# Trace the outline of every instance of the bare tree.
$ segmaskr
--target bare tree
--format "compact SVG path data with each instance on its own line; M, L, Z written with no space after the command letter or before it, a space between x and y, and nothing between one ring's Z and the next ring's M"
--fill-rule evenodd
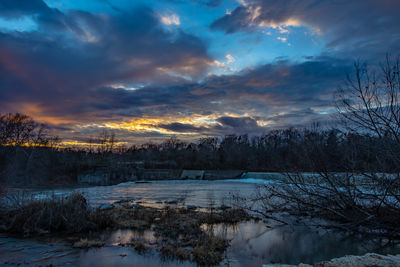
M381 137L390 137L400 144L400 61L400 57L393 59L388 55L378 70L370 68L365 64L358 62L354 63L354 75L347 77L346 85L338 90L336 98L336 105L340 116L346 124L348 128L354 131L364 131L371 132Z
M400 239L400 229L397 223L400 219L400 83L400 58L392 59L387 55L385 62L377 69L358 62L354 64L354 76L348 76L346 85L339 89L335 99L339 116L349 131L364 139L367 143L350 142L348 147L342 151L343 165L344 171L335 173L329 167L329 158L320 134L311 132L306 135L301 157L307 161L314 174L308 175L295 170L285 173L285 178L282 182L263 186L255 198L250 199L249 209L258 212L266 218L281 219L270 215L285 212L299 216L307 215L336 221L335 226L344 229L354 231L372 233ZM373 154L375 158L372 164L365 159L361 169L356 159L368 158L361 152L369 152L371 139L377 142L377 151ZM347 131L347 141L352 141L351 136ZM336 138L331 138L331 143Z
M48 177L52 176L52 159L51 155L59 146L59 138L51 135L48 127L35 121L29 116L17 113L13 114L9 113L0 116L0 182L4 185L10 183L17 183L40 182Z
M10 114L0 115L0 145L21 145L27 143L31 141L35 130L37 128L37 124L28 116L17 113L15 114L8 113Z
M116 142L115 133L107 131L108 130L103 130L99 135L97 139L98 149L97 147L98 152L102 154L109 153L113 152Z
M0 145L10 145L14 146L29 145L36 146L34 145L45 146L55 146L59 141L58 137L52 136L49 133L49 129L45 124L41 124L36 122L29 116L18 113L13 114L9 112L8 114L0 115Z

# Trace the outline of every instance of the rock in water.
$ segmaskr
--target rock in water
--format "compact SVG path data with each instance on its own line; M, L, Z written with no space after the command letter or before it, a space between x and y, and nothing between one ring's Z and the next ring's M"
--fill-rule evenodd
M303 264L296 265L276 264L264 264L263 267L292 267L296 266L301 267L351 267L377 266L382 267L400 267L400 254L396 255L386 255L388 256L373 253L369 253L362 256L356 256L350 255L339 258L335 258L328 261L324 261L317 263L313 265Z

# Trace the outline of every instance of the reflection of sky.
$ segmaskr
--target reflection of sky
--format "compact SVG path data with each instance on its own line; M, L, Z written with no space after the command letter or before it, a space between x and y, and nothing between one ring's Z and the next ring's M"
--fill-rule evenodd
M163 139L173 136L188 140L200 137L239 133L260 134L272 128L292 126L301 127L316 121L327 121L333 112L332 94L350 71L353 60L359 58L375 63L386 53L399 51L399 29L400 19L395 11L400 5L396 0L374 1L353 1L340 5L326 0L313 3L307 0L294 1L250 0L164 0L133 1L125 0L91 0L87 1L25 0L18 1L4 0L0 5L0 112L23 112L51 125L64 140L73 143L85 143L88 135L95 135L99 130L107 128L117 132L121 140L128 143Z
M361 255L372 252L384 254L399 254L399 246L382 246L379 240L370 240L364 237L347 236L341 232L336 232L321 228L317 228L300 225L295 226L291 225L279 226L279 223L269 220L267 224L261 221L257 223L245 222L230 226L218 225L212 229L215 233L231 240L227 255L231 262L230 266L262 266L262 264L273 263L293 264L306 263L310 264L346 255ZM142 206L148 204L153 205L160 201L175 200L183 196L187 196L185 205L195 205L207 208L211 195L217 207L223 199L225 205L233 205L229 200L232 192L248 198L254 195L254 185L253 180L249 183L244 180L237 182L219 180L215 181L187 180L184 181L155 181L145 184L126 183L114 186L107 186L89 187L73 190L82 192L90 205L97 206L123 199L130 200L134 203L140 201ZM98 257L107 258L109 265L120 265L124 263L118 255L121 253L128 254L128 258L140 262L137 256L126 253L122 247L115 247L114 258L106 253L82 253L79 259L86 267L94 262L103 264ZM107 241L107 245L102 249L107 249L108 245L112 245L129 242L131 238L153 240L152 231L146 231L142 234L128 230L114 231ZM54 191L57 196L70 193L71 189ZM155 265L159 264L156 257L146 257ZM15 257L14 250L5 255L10 258ZM54 255L54 261L58 258L63 262L63 258L48 252L49 255ZM0 248L5 250L10 249L8 241L5 245ZM40 251L53 249L39 246ZM22 256L31 256L30 250ZM177 263L166 263L166 266L172 266ZM291 221L287 215L284 220ZM50 195L54 192L44 192ZM204 226L203 224L203 229L211 229ZM74 259L69 258L73 263Z

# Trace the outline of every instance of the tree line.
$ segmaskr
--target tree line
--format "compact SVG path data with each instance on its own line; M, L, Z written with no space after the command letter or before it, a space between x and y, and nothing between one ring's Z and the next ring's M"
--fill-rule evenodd
M325 129L316 126L303 129L291 128L271 131L261 136L236 135L202 138L194 142L184 142L172 137L161 144L151 143L132 146L128 148L116 146L117 138L112 132L103 131L98 137L90 140L95 146L71 148L60 147L60 138L54 137L47 126L34 121L30 116L19 114L0 114L0 178L3 184L32 184L75 183L79 172L100 166L111 166L121 162L143 161L146 168L198 169L264 171L285 172L289 171L310 172L352 172L356 173L369 172L399 173L400 163L400 95L399 60L393 60L388 57L378 73L373 72L365 65L357 62L354 66L354 75L348 77L346 84L338 89L335 99L339 117L343 123L341 129Z
M202 138L195 142L188 143L175 138L169 139L162 143L149 143L141 145L135 145L125 149L115 148L112 144L117 140L113 134L101 133L102 142L95 149L87 147L67 148L59 146L59 139L44 133L43 126L35 123L32 119L25 115L17 114L8 114L0 117L1 132L0 139L0 172L2 181L8 183L33 184L74 183L79 172L100 166L112 166L119 162L135 162L142 161L145 168L164 169L238 170L279 172L292 171L310 172L319 171L341 172L345 171L354 172L372 171L381 172L398 172L399 166L394 158L386 152L387 147L395 148L399 144L389 137L380 137L375 135L341 131L337 129L323 129L316 126L309 129L291 129L273 130L262 136L234 135L227 135L223 137L214 137ZM12 123L12 130L5 130L5 125Z
M334 172L347 171L360 172L370 169L382 172L393 172L398 168L390 157L383 158L378 156L382 151L382 143L392 143L390 138L380 138L373 135L344 132L337 129L324 130L319 128L307 129L298 129L291 128L280 130L274 130L262 136L232 135L221 137L202 138L195 143L186 143L174 138L160 144L146 144L129 148L125 153L131 160L143 160L147 168L174 168L197 169L219 169L223 170L234 169L253 171L273 171L277 172L290 171L301 171L306 172L326 170Z

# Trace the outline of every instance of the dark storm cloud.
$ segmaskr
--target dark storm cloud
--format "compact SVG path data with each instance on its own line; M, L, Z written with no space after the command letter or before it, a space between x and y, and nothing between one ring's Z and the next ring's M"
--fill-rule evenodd
M65 119L71 123L49 122L57 130L67 132L66 136L83 139L87 135L94 135L103 127L102 122L127 122L139 118L168 118L169 122L177 118L175 123L161 123L152 127L178 133L206 135L243 134L262 134L270 128L307 124L327 117L318 111L332 106L332 93L350 70L351 61L328 57L307 58L303 63L284 60L262 65L229 75L215 76L204 76L212 61L203 40L177 29L166 29L152 9L142 6L130 11L121 11L116 15L95 14L88 12L72 10L66 13L50 8L41 1L20 1L21 5L12 5L15 1L2 1L8 4L7 12L0 8L0 16L9 18L32 15L38 26L39 31L23 32L0 32L0 112L22 112L32 115L36 114ZM206 126L178 122L180 117L189 117L193 115L213 115L216 122ZM121 129L117 132L122 138L143 137L161 138L166 135L159 132L137 132ZM240 17L241 12L245 12L247 7L240 7L231 15ZM247 25L234 26L232 31L249 29ZM200 1L211 6L218 5L221 1ZM278 13L275 20L282 21L287 17ZM261 120L271 126L261 126ZM281 8L290 6L290 1Z
M83 122L120 121L127 118L137 118L143 116L154 117L202 115L214 114L220 117L218 125L211 129L207 129L192 125L174 124L157 126L161 128L178 132L221 133L248 132L259 132L263 131L253 119L244 113L257 114L291 113L294 109L319 108L331 105L331 94L349 70L349 62L328 57L310 58L304 62L279 61L231 75L210 76L201 82L188 82L181 78L163 73L163 69L175 70L178 74L195 76L204 72L210 59L203 43L197 37L179 31L174 33L164 31L150 8L141 7L128 13L113 17L96 15L85 12L72 11L65 15L78 26L65 28L66 35L54 35L41 32L9 33L0 33L0 104L4 111L24 111L20 103L31 103L38 109L50 116L71 118ZM128 90L121 86L106 86L120 81L130 83L153 83L136 90ZM282 116L279 122L272 118L274 125L290 125L294 121ZM241 114L244 118L224 118L224 113ZM311 114L304 113L307 119Z
M105 87L98 89L91 99L90 103L85 106L87 110L99 113L108 113L109 117L140 116L145 114L154 117L158 117L200 114L205 115L231 113L238 114L247 112L262 114L291 111L292 109L303 110L307 108L326 108L332 105L332 97L335 90L345 78L347 73L351 70L349 62L327 58L322 58L297 64L283 61L265 65L235 75L219 76L213 76L200 83L186 83L181 85L160 87L160 86L147 87L133 91ZM244 120L237 122L251 127L251 120ZM220 123L232 127L228 120L221 119ZM231 123L236 122L233 117ZM188 131L193 129L187 128Z
M248 117L228 117L224 116L226 117L221 117L217 119L217 123L218 122L225 126L233 128L243 127L248 128L254 128L258 126L257 122L253 119Z
M221 134L252 134L259 135L266 131L267 129L259 126L257 122L254 118L248 117L233 117L225 116L219 118L216 120L220 125L215 126L213 130Z
M155 125L156 127L164 129L175 132L184 133L191 132L189 133L194 133L210 135L215 135L238 134L252 134L264 132L266 131L266 128L260 127L255 119L250 117L234 117L224 116L216 119L217 124L214 124L207 127L201 127L190 124L179 123L161 124Z
M165 125L163 124L155 125L156 127L178 133L197 133L198 135L217 136L221 136L233 134L237 135L248 134L252 136L257 135L262 135L273 129L285 128L290 127L301 128L308 127L317 122L323 125L332 125L333 121L333 116L326 114L320 114L310 109L305 109L290 112L285 114L267 117L236 117L224 116L216 119L217 123L206 127L198 127L192 124L173 123ZM262 126L256 121L259 119L268 122L268 126Z
M293 63L285 61L281 61L266 65L234 75L217 77L212 77L202 84L191 88L190 92L204 91L209 93L202 95L203 101L202 106L207 108L213 106L215 110L219 108L227 112L236 113L241 111L265 114L272 112L282 111L294 108L301 109L307 107L326 107L332 104L332 95L334 91L350 70L350 66L349 62L330 58L320 58L316 60L299 63Z
M326 116L315 111L319 109L325 109L332 105L332 94L350 69L349 62L328 58L317 58L312 61L297 63L281 61L261 66L255 69L242 72L235 75L219 76L212 76L200 83L184 83L180 85L168 86L149 86L133 91L120 88L100 87L90 90L84 90L79 93L70 90L62 95L68 101L58 100L53 96L45 96L51 93L47 89L41 96L41 100L48 114L77 118L82 123L95 122L99 123L109 121L119 122L142 117L171 118L182 116L216 114L216 123L209 126L201 126L176 122L168 124L152 125L156 128L178 133L195 133L201 135L249 134L254 135L266 133L268 129L278 127L308 125L313 121L325 120ZM118 134L122 140L129 140L137 138L143 138L145 134L123 130ZM80 128L79 133L72 133L73 137L89 135L95 135L101 128L95 126L91 128ZM37 99L34 92L26 90L22 99ZM171 135L147 132L147 137L157 138ZM261 127L257 121L269 122L268 126ZM221 115L226 113L240 114L234 117ZM64 127L71 129L74 123ZM256 114L251 117L244 113ZM7 91L11 95L19 93Z
M266 65L234 75L224 76L213 76L200 83L183 84L178 86L148 87L133 91L110 88L103 88L99 89L88 108L98 114L105 113L109 118L130 117L140 117L144 115L151 117L178 117L184 115L208 115L213 114L217 116L216 125L207 127L200 127L196 125L179 123L152 125L162 129L183 133L216 134L246 133L259 134L265 132L267 128L259 125L257 120L267 122L270 127L278 127L308 125L312 122L330 119L324 114L317 111L328 109L333 106L333 93L345 78L347 73L351 71L350 62L329 58L317 58L312 61L300 63L293 63L282 61ZM242 114L242 116L221 116L225 113ZM244 115L246 113L259 114L251 117Z
M152 125L156 127L178 133L196 133L200 135L205 135L218 136L230 134L261 134L267 131L267 128L262 127L258 125L256 119L249 117L236 117L224 116L216 119L214 124L207 126L201 126L201 127L191 124L174 122L176 123Z
M341 49L348 54L356 52L356 54L365 56L371 53L371 49L376 52L381 49L386 49L382 52L389 52L399 50L400 33L399 29L400 17L397 12L400 10L400 1L396 0L354 0L350 1L346 0L291 0L284 1L266 0L244 0L245 4L238 7L232 12L214 21L211 26L212 29L222 30L229 34L241 31L254 31L258 26L263 25L272 26L298 23L303 26L309 27L313 31L318 32L327 38L327 49Z
M15 102L29 102L54 114L79 113L90 111L95 108L101 111L103 103L92 103L92 99L102 99L102 90L98 88L115 83L124 82L161 84L168 85L182 82L183 77L195 78L205 71L211 59L207 54L207 48L199 38L179 30L171 31L164 29L157 16L150 8L142 6L128 12L120 13L116 16L98 15L81 11L71 11L65 14L55 9L43 8L42 1L36 1L37 8L33 5L22 5L20 10L28 10L39 14L36 20L40 28L47 29L30 32L14 32L0 33L0 75L1 79L0 102L4 109L9 105L16 107ZM16 7L9 12L21 13ZM119 99L123 104L125 100Z
M204 131L208 129L205 127L197 127L193 125L189 124L179 123L172 123L168 124L160 124L156 125L156 127L164 129L175 132L184 132L182 133L189 132L198 132L196 133L206 132Z

